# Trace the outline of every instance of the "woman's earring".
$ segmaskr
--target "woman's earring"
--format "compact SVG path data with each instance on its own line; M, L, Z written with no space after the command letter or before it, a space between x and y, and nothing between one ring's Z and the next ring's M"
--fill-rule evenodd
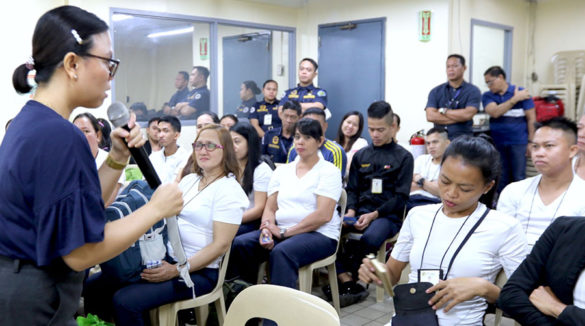
M72 77L76 80L79 78L77 77L79 76L75 75Z

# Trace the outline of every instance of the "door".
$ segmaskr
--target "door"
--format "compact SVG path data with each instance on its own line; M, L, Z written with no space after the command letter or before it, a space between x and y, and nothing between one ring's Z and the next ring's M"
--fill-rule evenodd
M326 136L330 139L334 139L339 125L344 114L354 110L361 112L366 120L368 107L372 102L384 99L384 60L385 56L384 39L385 18L371 20L323 25L319 26L319 86L327 91L328 99L328 106L332 114ZM365 123L362 137L370 139Z
M271 50L271 35L268 31L264 33L255 33L224 37L223 40L223 114L234 113L236 109L242 102L239 95L240 87L243 82L249 80L255 81L261 90L264 81L271 78L272 57ZM263 97L260 93L257 97L258 101Z

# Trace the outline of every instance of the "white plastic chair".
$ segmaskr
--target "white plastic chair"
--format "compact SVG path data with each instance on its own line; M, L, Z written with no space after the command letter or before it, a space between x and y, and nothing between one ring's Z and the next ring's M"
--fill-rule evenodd
M225 302L223 292L223 285L227 269L231 248L226 253L222 259L217 283L215 287L210 293L196 297L195 299L188 299L167 304L151 310L150 314L153 325L156 325L158 320L158 326L174 326L178 324L177 314L179 310L191 309L194 308L195 310L197 325L206 325L208 314L208 305L214 302L220 326L223 324L226 313Z
M280 326L316 325L323 326L340 326L340 321L339 316L333 307L321 298L293 289L280 286L265 284L260 284L249 287L242 291L235 299L232 303L225 319L224 326L243 326L250 318L266 318L274 321Z

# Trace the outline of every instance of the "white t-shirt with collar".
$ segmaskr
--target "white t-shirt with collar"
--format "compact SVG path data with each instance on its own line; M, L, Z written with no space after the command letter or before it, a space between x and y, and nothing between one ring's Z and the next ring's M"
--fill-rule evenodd
M179 171L184 167L188 159L192 152L187 150L182 146L180 146L175 153L169 156L165 156L164 152L164 148L156 152L152 152L149 156L151 162L162 183L171 182L175 180L177 176Z
M438 179L440 171L440 164L436 164L432 162L432 155L428 154L418 156L414 163L414 167L413 174L420 174L425 180L430 181L435 181ZM411 196L419 194L420 195L431 198L439 199L439 197L432 194L426 191L422 190L417 190L410 193Z
M539 175L520 181L512 183L505 187L498 200L497 209L502 212L518 219L522 225L522 230L525 232L530 250L548 226L553 222L555 218L562 216L585 216L585 202L582 195L585 194L585 181L579 178L574 176L572 181L566 193L562 194L553 201L547 205L543 203L537 189L539 183L541 179L542 175Z
M278 191L277 199L278 209L275 215L277 223L279 227L289 228L297 224L308 215L314 212L317 208L317 195L330 198L337 202L340 197L342 188L341 179L341 172L336 166L320 157L319 161L303 177L297 178L296 169L299 160L277 167L271 178L268 189L268 197ZM341 223L341 220L335 208L331 220L320 227L315 231L335 240L339 240Z
M254 171L253 176L253 190L248 196L250 204L249 203L248 209L254 208L254 192L268 192L268 187L273 171L267 163L263 162L257 166Z
M191 173L180 180L179 187L183 193L184 207L178 216L178 224L181 241L187 257L192 256L213 241L213 222L219 222L240 225L243 214L248 205L248 199L241 186L233 175L228 177L223 177L213 182L199 192L198 188L201 176ZM219 268L219 258L206 267L212 268ZM169 242L168 249L172 257L172 248Z
M418 282L418 271L421 267L421 257L428 237L422 269L443 269L443 273L447 272L448 266L454 253L470 230L485 212L486 206L480 203L476 209L465 223L465 217L459 218L449 218L441 211L442 204L427 205L415 207L409 213L401 228L399 237L391 255L394 259L404 262L410 262L411 270L409 277L409 282ZM447 279L462 277L480 277L493 283L502 267L509 278L526 256L527 252L526 239L518 221L498 211L491 210L460 251L456 257L449 273ZM436 310L440 325L482 325L483 316L487 305L485 298L475 297L470 300L458 304L447 313L442 309ZM436 219L429 239L429 231L436 213ZM439 264L447 250L442 266ZM447 252L449 244L455 239ZM455 236L461 227L459 234Z

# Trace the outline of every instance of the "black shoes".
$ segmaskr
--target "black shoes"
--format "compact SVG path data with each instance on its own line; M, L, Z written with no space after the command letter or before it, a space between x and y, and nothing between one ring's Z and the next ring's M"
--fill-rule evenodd
M363 300L368 297L369 293L364 287L354 281L349 281L339 284L338 283L339 288L340 306L345 307L354 304ZM321 288L323 292L329 301L332 301L331 287L327 285Z

